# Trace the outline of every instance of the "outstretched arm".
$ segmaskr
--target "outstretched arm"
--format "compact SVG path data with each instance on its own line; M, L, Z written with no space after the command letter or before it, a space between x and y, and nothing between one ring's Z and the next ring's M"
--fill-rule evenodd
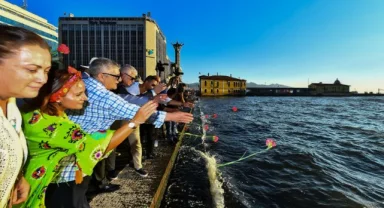
M145 122L148 118L150 116L155 112L158 104L152 101L149 101L139 109L131 121L131 122L135 123L135 127ZM133 132L134 128L132 128L127 125L124 125L117 130L116 130L112 137L112 138L105 152L109 152L111 150L115 148L121 143Z

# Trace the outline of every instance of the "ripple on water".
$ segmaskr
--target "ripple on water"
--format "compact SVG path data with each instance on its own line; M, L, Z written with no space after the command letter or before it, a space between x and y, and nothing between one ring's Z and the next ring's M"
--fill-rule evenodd
M203 98L199 104L205 115L219 114L217 119L206 119L213 128L206 133L220 136L219 144L199 145L193 142L189 142L180 154L170 180L171 184L166 195L167 207L173 208L186 207L221 207L223 204L216 205L213 198L216 192L210 189L213 185L208 175L210 160L213 156L217 163L232 161L241 157L244 153L248 154L259 151L264 148L266 138L275 138L277 142L276 148L237 164L220 168L216 173L217 184L222 183L221 187L224 193L219 192L224 198L224 207L337 207L384 207L384 97L335 98L287 97L246 97L242 98ZM232 106L236 106L241 110L235 113L231 111ZM196 108L196 116L200 113ZM200 131L196 128L190 131ZM192 146L196 151L192 151Z

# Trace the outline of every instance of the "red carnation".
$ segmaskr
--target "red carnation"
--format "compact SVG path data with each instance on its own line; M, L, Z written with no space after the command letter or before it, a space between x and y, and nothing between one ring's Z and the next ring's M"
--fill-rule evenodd
M70 52L69 47L64 44L60 44L58 48L57 47L57 51L63 54L69 54Z

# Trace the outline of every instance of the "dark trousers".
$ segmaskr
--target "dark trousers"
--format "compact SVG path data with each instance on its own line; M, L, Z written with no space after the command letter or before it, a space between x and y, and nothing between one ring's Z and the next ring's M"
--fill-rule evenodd
M151 124L141 124L140 127L140 134L141 142L143 145L143 155L149 156L149 155L153 154L153 140L152 133L153 135L154 126Z
M177 130L177 126L176 122L171 121L167 121L166 123L165 121L166 129L166 135L167 139L172 141L174 137L175 138L177 136L176 132Z
M106 169L107 171L111 171L115 170L116 156L116 149L113 150L113 151L106 160Z
M75 184L75 181L63 183L55 184L57 183L51 183L48 187L46 191L45 202L47 208L90 208L89 204L86 198L86 192L88 188L88 185L91 179L91 176L84 176L82 184Z
M107 171L111 171L115 169L115 163L116 157L115 150L113 150L113 151L109 156L109 157L98 162L94 169L93 175L97 186L100 188L101 188L109 184L109 180L107 178Z

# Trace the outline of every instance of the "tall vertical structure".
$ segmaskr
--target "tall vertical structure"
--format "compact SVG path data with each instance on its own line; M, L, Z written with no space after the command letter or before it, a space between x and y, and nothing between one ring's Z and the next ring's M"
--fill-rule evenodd
M181 66L180 63L180 51L182 47L184 44L177 42L173 44L172 44L175 50L175 72L182 72Z
M158 62L167 63L166 50L166 38L155 21L150 17L150 13L144 14L140 17L59 17L59 42L68 45L72 52L64 58L64 63L77 67L81 65L88 65L89 61L92 57L105 57L113 60L122 65L129 64L135 67L138 71L140 76L143 78L150 75L157 75L156 68Z
M26 0L23 1L23 6L21 7L10 3L3 0L0 0L0 24L12 25L24 28L36 33L42 37L50 45L51 49L56 50L58 45L58 36L57 29L53 24L49 24L47 20L30 12L26 10L27 6Z

